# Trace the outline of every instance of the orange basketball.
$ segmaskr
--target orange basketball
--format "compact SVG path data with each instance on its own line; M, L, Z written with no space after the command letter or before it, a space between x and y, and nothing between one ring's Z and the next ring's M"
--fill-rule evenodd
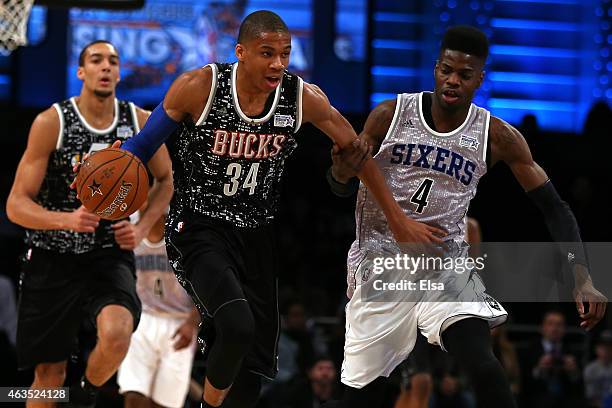
M84 206L90 211L107 220L116 220L125 218L139 209L147 198L148 190L148 174L146 168L138 158L128 151L116 148L107 148L91 154L88 158L80 167L77 177L76 187L79 198Z

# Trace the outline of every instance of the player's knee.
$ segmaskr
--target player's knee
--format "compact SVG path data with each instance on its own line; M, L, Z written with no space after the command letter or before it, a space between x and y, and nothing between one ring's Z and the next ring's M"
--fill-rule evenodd
M431 375L427 373L418 373L413 376L410 384L413 395L420 400L428 399L430 394L433 387L433 383Z
M98 341L104 351L117 355L123 356L126 354L129 347L131 335L132 334L130 329L126 327L117 325L112 325L98 331Z
M40 386L55 387L59 387L63 385L66 375L66 362L60 362L58 363L42 363L37 365L35 369L35 383Z
M237 301L228 304L219 309L215 315L214 320L217 333L226 346L242 348L250 346L255 333L255 325L253 315L247 302L241 301Z

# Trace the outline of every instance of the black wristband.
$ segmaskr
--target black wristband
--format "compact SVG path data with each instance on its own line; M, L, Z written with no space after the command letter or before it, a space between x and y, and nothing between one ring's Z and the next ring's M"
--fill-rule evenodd
M331 167L327 170L326 177L327 181L330 186L331 191L337 196L345 198L353 195L357 191L359 186L359 182L357 178L353 177L345 184L339 182L333 177Z

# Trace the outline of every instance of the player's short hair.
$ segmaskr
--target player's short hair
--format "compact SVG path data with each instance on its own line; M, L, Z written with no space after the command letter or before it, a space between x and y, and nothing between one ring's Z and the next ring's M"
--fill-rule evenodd
M280 16L271 11L265 10L259 10L248 15L242 22L239 29L238 39L238 43L242 43L258 37L263 33L270 32L289 33L289 30L287 26Z
M79 59L78 60L79 66L84 66L85 60L86 52L88 49L90 47L97 44L107 44L111 45L116 51L116 47L110 41L104 40L98 39L100 40L95 40L89 43L83 47L79 55Z
M448 28L444 35L441 46L441 50L452 50L476 56L484 60L488 57L489 49L489 42L487 37L484 32L474 27L465 25L461 25Z

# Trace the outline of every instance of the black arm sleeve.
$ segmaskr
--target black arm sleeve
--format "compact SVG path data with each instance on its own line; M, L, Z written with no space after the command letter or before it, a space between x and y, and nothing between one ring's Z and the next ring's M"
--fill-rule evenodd
M335 195L340 197L345 198L352 196L358 190L359 184L359 180L355 177L351 178L346 184L341 183L334 179L330 166L326 174L326 178L331 190Z
M554 241L559 242L562 250L562 254L570 264L580 264L588 267L586 254L582 242L578 225L573 213L568 204L562 200L555 188L549 179L547 182L533 190L526 192L543 214L549 231Z

